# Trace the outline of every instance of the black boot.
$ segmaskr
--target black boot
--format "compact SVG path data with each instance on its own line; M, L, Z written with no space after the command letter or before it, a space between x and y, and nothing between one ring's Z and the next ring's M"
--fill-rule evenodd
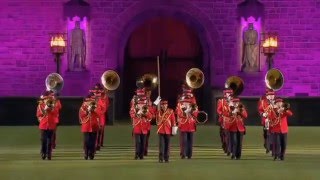
M46 154L42 153L41 156L41 157L44 161L46 158Z

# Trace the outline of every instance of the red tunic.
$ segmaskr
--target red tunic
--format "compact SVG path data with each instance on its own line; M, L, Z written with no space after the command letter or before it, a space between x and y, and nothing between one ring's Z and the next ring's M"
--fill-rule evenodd
M194 111L192 114L192 116L188 115L188 116L183 112L181 108L178 108L177 111L178 122L178 126L181 132L195 132L196 130L196 119L198 115L198 110Z
M98 101L98 106L100 106L101 110L100 117L99 115L100 121L101 126L105 126L106 122L106 113L108 109L109 105L109 98L106 96L102 97L100 97Z
M87 110L88 106L87 103L83 103L79 111L79 115L81 126L81 132L97 132L99 129L100 124L99 119L101 112L102 111L100 106L98 104L94 111L90 113L89 114Z
M143 117L137 116L137 114L134 107L131 107L130 112L130 117L132 118L133 124L133 133L136 134L147 134L149 129L148 128L150 127L148 127L150 123L150 119L152 118L152 115L149 110L146 115Z
M59 119L60 111L62 107L61 103L59 99L57 99L56 102L55 107L57 110L57 115L55 121L58 125L59 121L60 123Z
M265 126L265 122L266 118L261 115L266 112L268 108L269 104L270 106L269 100L265 98L261 98L258 103L258 111L262 118L261 119L261 125L264 126Z
M160 111L160 115L158 121L160 123L157 123L158 127L157 133L160 134L171 134L172 132L172 127L176 124L174 112L172 109L168 108L167 109L165 112Z
M54 130L56 127L56 122L57 112L58 114L57 108L52 109L54 110L47 109L49 110L44 110L46 105L45 103L40 103L37 108L37 116L39 123L39 129L44 130Z
M222 123L222 127L227 130L229 129L230 125L230 123L229 123L231 120L231 115L230 117L231 110L226 99L224 98L219 100L221 101L219 103L218 101L217 113L220 115L221 119L219 119L220 123Z
M272 126L272 132L275 133L288 133L288 126L287 119L288 117L293 115L292 111L288 110L284 112L279 115L275 120L276 122L274 126Z
M243 108L243 109L240 113L236 115L232 115L230 120L232 120L228 123L230 123L229 130L229 131L233 132L237 132L237 131L241 132L245 132L245 128L244 121L248 116L247 112L245 108Z

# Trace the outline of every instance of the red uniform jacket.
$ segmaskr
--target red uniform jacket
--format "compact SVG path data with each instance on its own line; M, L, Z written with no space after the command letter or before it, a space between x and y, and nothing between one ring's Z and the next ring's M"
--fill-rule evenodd
M57 115L55 121L57 125L60 121L59 120L60 111L62 107L61 103L59 99L57 99L55 105L56 110L57 108Z
M230 126L231 117L230 115L231 111L227 101L225 98L218 100L217 112L221 118L219 118L219 122L223 124L222 125L223 129L224 129L228 130Z
M86 103L83 103L79 111L79 115L81 126L81 132L97 132L99 129L100 123L100 119L99 121L100 116L102 109L101 111L101 106L97 105L96 109L90 114L89 114L87 110L88 106Z
M186 114L181 110L183 109L179 108L177 109L178 125L178 126L181 132L195 132L196 130L196 119L198 115L198 110L194 111L192 114L192 116L186 116Z
M261 119L261 125L264 126L265 126L265 122L266 118L261 115L266 112L268 108L269 104L269 100L265 98L261 98L258 103L258 111L262 118Z
M292 116L293 115L292 111L288 110L286 110L286 111L282 113L277 117L278 119L277 118L277 123L272 127L271 132L276 133L288 133L288 125L287 120L288 116Z
M98 101L98 106L100 106L101 110L100 117L99 115L100 121L101 126L105 126L106 122L106 115L105 113L107 112L109 105L109 100L108 96L103 96L105 97L100 97Z
M157 133L160 134L171 134L172 132L172 127L176 124L174 112L172 109L168 108L167 109L165 112L160 111L160 115L158 121L160 123L157 123L158 127Z
M217 113L219 117L219 119L218 119L220 124L223 123L223 116L222 118L224 108L223 108L226 104L227 106L227 102L225 98L222 98L218 100L217 105Z
M39 129L44 130L54 130L56 127L56 122L57 112L58 114L57 108L52 109L54 110L47 109L49 110L44 110L46 105L45 103L40 103L37 108L37 116L39 123Z
M132 118L133 124L133 133L136 134L147 134L149 129L150 120L152 117L152 115L149 110L147 113L144 117L138 117L136 111L134 107L131 107L130 112L130 117Z
M233 132L237 132L237 131L241 132L245 132L245 128L244 121L248 116L247 112L245 108L242 108L242 111L238 113L240 114L235 115L231 115L229 130L229 131Z
M152 130L151 129L151 120L155 118L157 109L155 108L157 107L153 106L153 104L151 100L149 98L148 103L149 107L149 111L151 114L151 119L149 120L148 127L148 131Z

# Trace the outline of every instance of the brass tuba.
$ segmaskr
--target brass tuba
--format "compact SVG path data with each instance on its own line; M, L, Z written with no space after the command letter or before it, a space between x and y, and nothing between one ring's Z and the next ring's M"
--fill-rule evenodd
M273 90L276 91L280 90L282 87L284 83L284 77L281 71L275 68L270 69L266 74L265 77L265 83L268 88Z
M233 90L233 95L236 96L240 95L242 92L244 88L244 82L240 77L236 76L231 76L226 80L225 84L225 88L229 88Z
M115 90L119 87L120 83L120 78L117 72L112 70L108 70L104 72L101 77L101 82L104 87L105 88L110 91Z
M196 68L192 68L187 72L186 77L186 82L189 87L193 89L196 89L201 87L204 83L204 75L202 71L200 69Z
M53 73L49 74L46 78L45 83L47 90L50 90L54 92L55 93L57 93L61 91L63 87L64 83L64 81L60 74L56 73Z
M136 86L139 88L145 88L148 92L148 90L152 90L156 88L158 84L158 79L156 75L150 73L146 73L148 74L144 74L141 78L140 76L136 81Z

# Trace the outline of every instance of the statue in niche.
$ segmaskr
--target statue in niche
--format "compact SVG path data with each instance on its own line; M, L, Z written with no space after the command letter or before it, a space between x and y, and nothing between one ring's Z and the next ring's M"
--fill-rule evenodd
M249 23L248 26L248 30L245 31L243 35L243 49L242 62L241 71L258 71L259 69L259 51L258 34L257 30L254 29L253 24L254 23Z
M86 69L85 65L86 57L86 44L85 33L83 29L80 29L80 21L76 21L75 24L75 28L71 30L70 47L71 53L69 61L69 66L68 70L71 71L82 71Z

